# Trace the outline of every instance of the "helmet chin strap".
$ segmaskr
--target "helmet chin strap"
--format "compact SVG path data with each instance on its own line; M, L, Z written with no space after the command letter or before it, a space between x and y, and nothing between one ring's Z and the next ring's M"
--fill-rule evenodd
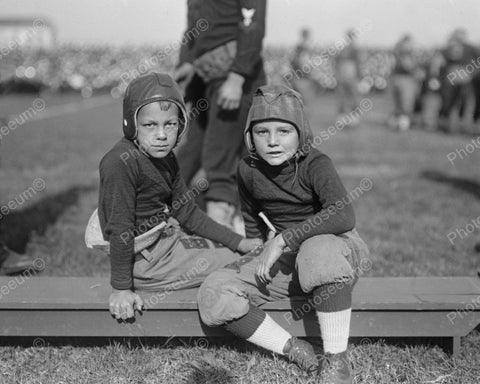
M135 138L133 141L134 143L137 147L144 155L148 157L152 157L151 155L146 152L138 142L139 141Z

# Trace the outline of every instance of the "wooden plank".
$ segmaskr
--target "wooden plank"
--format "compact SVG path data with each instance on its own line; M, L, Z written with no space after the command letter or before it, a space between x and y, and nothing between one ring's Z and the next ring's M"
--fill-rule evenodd
M361 278L354 290L353 305L354 310L440 310L460 310L472 307L480 308L480 279L471 277L416 277L412 278L398 277L396 278ZM1 276L0 281L0 309L105 309L111 289L106 278L56 277L11 277ZM196 309L196 289L180 291L153 293L141 293L142 297L151 304L148 308L171 309ZM266 304L265 309L282 311L301 308L306 302L307 298L293 298L288 300L284 300Z
M30 277L0 277L0 336L65 337L140 337L205 336L226 335L222 328L206 328L199 320L196 302L196 290L153 293L141 293L147 304L147 310L132 323L119 323L109 315L107 302L111 289L106 278ZM480 323L480 286L478 278L462 277L427 277L423 278L362 278L354 290L351 337L430 337L447 338L454 353L459 350L460 337L466 335ZM263 308L278 322L296 336L320 336L318 324L308 298L302 297L265 304Z
M221 328L210 328L202 325L196 311L188 310L151 310L136 318L132 323L118 322L110 316L107 310L89 310L69 311L47 310L12 310L1 312L0 336L55 336L142 337L208 336L226 334ZM445 312L427 311L396 312L370 311L359 311L352 314L350 337L458 337L465 336L480 323L480 312L470 312L453 325L447 320ZM301 319L293 320L286 316L289 312L267 311L273 319L296 336L321 336L319 326L314 314L310 313Z

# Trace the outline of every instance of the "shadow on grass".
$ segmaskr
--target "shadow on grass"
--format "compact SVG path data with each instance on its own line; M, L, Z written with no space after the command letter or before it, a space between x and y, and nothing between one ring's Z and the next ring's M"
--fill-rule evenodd
M187 384L198 384L202 383L209 384L227 384L234 383L235 379L231 373L225 368L212 366L208 362L199 360L195 360L186 364L191 368L193 368L193 370L187 379Z
M89 192L96 188L92 186L75 186L53 195L42 198L33 204L23 209L11 212L0 221L0 236L2 241L11 249L20 253L24 253L31 236L33 233L44 234L47 228L56 222L57 219L71 206L76 204L82 194Z
M480 184L476 181L460 177L450 176L441 172L437 171L426 170L421 172L421 177L433 181L446 184L463 191L469 193L475 197L480 200Z

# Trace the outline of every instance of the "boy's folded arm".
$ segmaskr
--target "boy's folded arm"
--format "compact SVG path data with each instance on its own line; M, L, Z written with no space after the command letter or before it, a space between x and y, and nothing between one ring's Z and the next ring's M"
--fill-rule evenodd
M133 288L133 281L132 277L134 256L134 238L135 218L136 194L136 170L134 164L126 163L118 160L117 156L111 156L103 160L100 166L100 187L99 210L104 218L104 232L110 244L111 284L114 289L123 290Z
M317 196L322 207L320 211L301 222L283 231L282 236L289 247L293 250L297 250L303 241L313 236L325 234L333 234L337 235L352 230L355 225L355 217L351 199L349 198L348 194L329 157L325 155L322 155L313 160L310 164L309 174L312 188Z
M314 236L325 234L331 234L338 235L344 233L353 229L355 225L355 218L353 209L351 204L339 210L336 205L331 205L300 223L281 232L287 245L291 250L296 251L305 240Z
M194 202L185 203L185 210L176 217L183 226L190 231L200 236L223 244L233 251L237 251L240 243L243 237L224 226L219 224L209 217Z
M206 215L197 205L191 197L191 193L187 188L180 172L176 172L172 189L172 201L183 202L180 204L172 204L173 215L183 227L195 234L223 244L233 251L236 251L243 237L224 226L219 224Z

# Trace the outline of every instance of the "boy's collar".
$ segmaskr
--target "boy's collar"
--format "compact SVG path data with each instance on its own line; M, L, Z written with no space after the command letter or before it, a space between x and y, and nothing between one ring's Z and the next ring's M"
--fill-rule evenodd
M258 167L270 174L274 175L295 173L296 167L296 162L298 162L298 158L295 156L281 164L273 166L269 164L266 161L259 157L255 156L256 157L252 157L258 165Z

